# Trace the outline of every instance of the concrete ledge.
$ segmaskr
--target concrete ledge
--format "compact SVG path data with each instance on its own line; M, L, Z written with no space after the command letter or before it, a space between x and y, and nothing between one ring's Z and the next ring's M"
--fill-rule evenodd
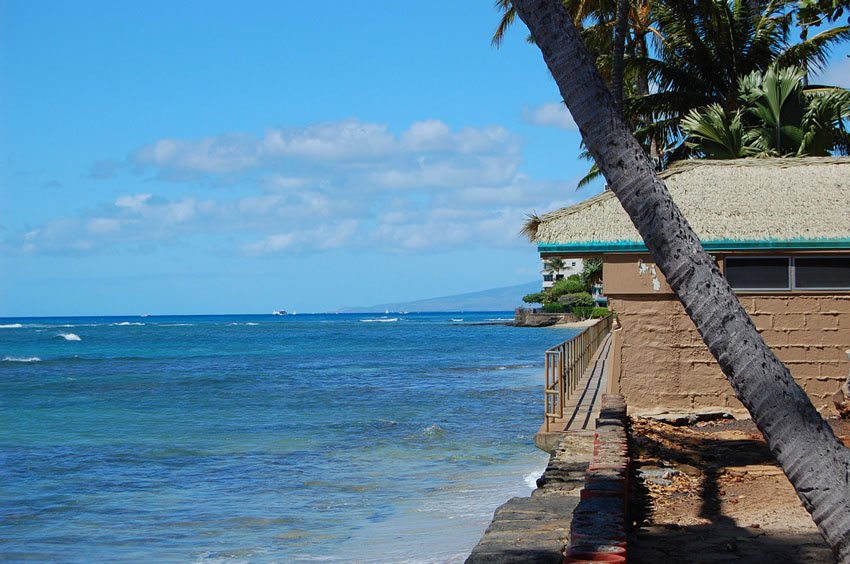
M492 522L465 562L469 564L494 563L562 563L564 556L564 548L569 542L569 531L573 511L578 505L587 467L592 455L593 435L587 434L566 436L561 433L554 433L559 441L550 456L549 464L537 483L537 487L529 498L512 498L496 510Z

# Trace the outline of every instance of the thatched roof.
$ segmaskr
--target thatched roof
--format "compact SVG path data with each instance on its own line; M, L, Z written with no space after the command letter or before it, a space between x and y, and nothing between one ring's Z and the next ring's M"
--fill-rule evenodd
M673 198L707 249L786 248L850 248L850 158L821 158L749 159L715 161L697 160L679 162L660 174ZM606 252L642 250L646 247L613 193L606 191L579 204L540 216L534 240L541 251Z

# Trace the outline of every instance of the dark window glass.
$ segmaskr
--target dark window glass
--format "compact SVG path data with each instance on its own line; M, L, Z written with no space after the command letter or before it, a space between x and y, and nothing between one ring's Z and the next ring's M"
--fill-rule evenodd
M553 275L551 274L546 274L543 276L543 280L549 282L553 280Z
M801 289L850 289L850 257L803 257L795 259L795 287Z
M727 280L734 289L751 289L755 290L790 289L789 272L789 258L785 257L778 258L768 257L755 258L726 258L725 267Z

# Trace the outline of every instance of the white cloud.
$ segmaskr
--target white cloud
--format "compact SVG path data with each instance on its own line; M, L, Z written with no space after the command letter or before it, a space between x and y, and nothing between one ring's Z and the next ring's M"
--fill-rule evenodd
M133 211L138 211L142 209L147 201L153 196L149 193L145 193L146 194L128 195L119 197L115 202L115 205L120 208L126 208Z
M282 200L284 196L272 194L274 195L266 195L251 197L247 197L240 200L238 204L239 211L244 214L256 215L260 215L268 213L276 207Z
M336 123L315 124L303 129L284 129L267 131L260 146L262 154L272 156L284 156L314 159L345 159L380 156L394 151L397 146L397 140L388 130L385 125L366 123L354 119L350 119Z
M272 253L288 249L297 242L295 233L282 233L270 235L261 240L243 245L243 251L247 254L252 255Z
M553 127L577 132L578 128L569 111L563 103L547 103L533 108L525 108L523 112L523 116L526 121L534 125Z
M357 234L358 222L354 220L345 220L338 222L322 225L314 229L309 229L273 234L256 241L244 244L241 249L244 254L251 255L260 255L273 254L291 250L299 250L306 248L329 249L343 247L349 245Z
M87 222L86 227L89 232L93 234L105 234L117 231L121 225L121 221L113 218L94 218Z
M139 165L151 165L161 168L187 172L208 173L227 173L251 168L257 164L258 158L255 139L249 136L240 134L229 134L221 136L187 141L168 139L163 139L140 149L133 155L133 160Z
M289 177L280 174L276 174L269 179L267 183L269 187L275 190L283 191L295 188L299 188L309 184L309 178L303 178Z
M444 150L451 146L451 133L447 125L438 120L427 120L413 123L407 131L403 133L401 137L403 146L414 151L437 151Z
M510 155L515 159L519 152L519 141L503 127L465 128L453 133L445 123L438 120L427 120L414 123L399 135L393 134L386 125L362 122L354 118L339 122L316 124L304 128L270 129L260 138L251 134L234 133L194 140L161 139L136 151L132 157L135 164L155 169L162 178L192 180L199 175L232 175L259 170L274 170L270 183L280 189L301 187L309 183L317 170L336 172L345 171L383 172L394 167L414 168L419 160L462 159L465 154L470 159Z
M439 120L420 120L396 135L386 125L365 123L353 119L331 124L317 124L297 129L270 129L261 137L244 134L228 134L200 139L161 139L137 151L134 158L159 178L198 180L180 188L181 196L167 196L155 181L145 193L126 193L109 203L35 226L26 233L10 234L0 248L31 253L91 253L194 241L200 246L231 245L223 250L255 256L299 252L319 252L326 249L369 247L388 252L416 252L464 246L506 246L526 244L517 234L528 211L551 209L551 203L565 204L571 190L564 183L536 182L520 171L522 153L519 138L500 126L453 129ZM221 177L227 179L211 192L209 180Z

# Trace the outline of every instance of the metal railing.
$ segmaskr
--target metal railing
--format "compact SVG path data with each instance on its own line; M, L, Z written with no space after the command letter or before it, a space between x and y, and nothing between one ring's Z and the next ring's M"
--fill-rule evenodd
M545 429L548 433L551 424L557 419L563 419L565 402L569 400L591 360L594 354L611 330L613 316L609 315L583 331L569 340L549 349L545 353L545 375L546 379L545 396Z

